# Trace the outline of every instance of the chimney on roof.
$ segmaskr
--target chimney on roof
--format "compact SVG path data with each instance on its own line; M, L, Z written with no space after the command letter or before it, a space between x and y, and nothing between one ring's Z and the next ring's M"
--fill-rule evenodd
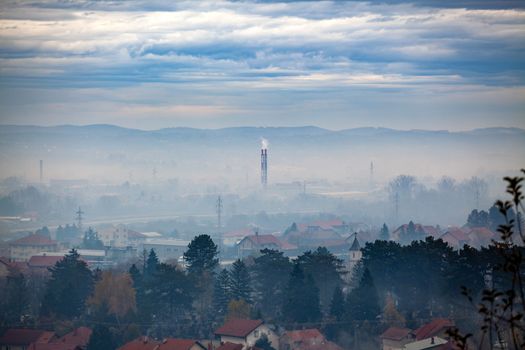
M435 344L435 342L434 337L431 337L431 344Z

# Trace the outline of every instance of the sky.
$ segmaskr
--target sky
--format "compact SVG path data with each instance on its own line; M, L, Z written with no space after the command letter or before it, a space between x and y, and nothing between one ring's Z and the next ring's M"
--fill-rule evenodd
M153 129L182 126L204 128L239 126L292 126L313 125L330 129L342 129L367 126L402 129L463 130L496 126L525 128L525 14L523 1L399 1L371 2L349 1L326 2L314 1L119 1L20 1L2 0L0 4L0 124L38 125L87 124L113 124L130 128Z

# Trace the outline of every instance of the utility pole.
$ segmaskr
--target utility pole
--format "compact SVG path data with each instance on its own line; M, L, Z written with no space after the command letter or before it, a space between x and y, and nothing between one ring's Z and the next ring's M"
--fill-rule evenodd
M219 260L223 250L222 241L222 232L221 227L222 211L223 205L221 195L219 195L217 199L216 205L217 215L217 227L219 243Z
M219 195L217 199L216 205L217 215L217 222L218 232L222 231L221 230L221 220L223 204L222 203L222 199L220 195Z
M80 205L77 211L76 210L77 217L76 217L78 225L78 229L81 233L82 231L82 216L84 213L81 209Z

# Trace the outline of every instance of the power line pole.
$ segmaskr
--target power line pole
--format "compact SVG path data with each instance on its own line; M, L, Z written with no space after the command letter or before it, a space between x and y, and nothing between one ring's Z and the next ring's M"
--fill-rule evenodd
M219 260L223 250L222 241L222 231L221 227L222 211L223 205L221 195L219 195L217 199L216 205L217 215L217 227L219 243Z
M81 209L80 205L77 211L76 210L77 217L76 217L78 225L78 229L81 233L82 231L82 216L84 213Z
M220 233L221 229L221 220L223 204L222 203L222 199L220 195L219 195L217 199L216 205L217 215L217 224L218 230Z

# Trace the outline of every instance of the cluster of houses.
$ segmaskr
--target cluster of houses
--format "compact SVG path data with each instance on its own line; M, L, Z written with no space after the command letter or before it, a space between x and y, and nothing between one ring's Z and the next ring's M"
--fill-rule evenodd
M0 350L85 350L92 334L92 329L85 327L80 327L62 336L58 336L55 332L44 330L18 328L20 329L8 329L0 338Z
M274 326L261 320L241 319L230 319L214 331L214 339L186 339L174 338L156 339L145 336L140 337L124 344L117 350L257 350L257 341L266 338L273 348L279 350L344 350L339 345L330 341L316 328L293 330L279 330ZM443 350L454 349L454 344L446 333L448 329L454 327L454 323L447 319L435 319L415 330L405 328L393 327L388 328L380 337L382 350ZM0 338L0 350L85 350L92 332L90 328L80 327L61 337L50 331L31 329L9 329Z
M460 249L465 245L478 248L482 246L488 246L493 241L499 241L500 239L498 233L492 231L486 227L470 227L466 226L462 227L450 227L443 229L439 227L424 225L416 223L414 227L415 232L421 233L425 237L430 236L436 239L441 239L455 249ZM390 240L402 241L402 237L408 230L408 224L404 224L395 229L390 236Z
M455 326L453 320L438 318L414 330L406 328L394 327L388 328L381 336L382 346L382 350L442 350L455 349L454 344L447 335L447 331Z

